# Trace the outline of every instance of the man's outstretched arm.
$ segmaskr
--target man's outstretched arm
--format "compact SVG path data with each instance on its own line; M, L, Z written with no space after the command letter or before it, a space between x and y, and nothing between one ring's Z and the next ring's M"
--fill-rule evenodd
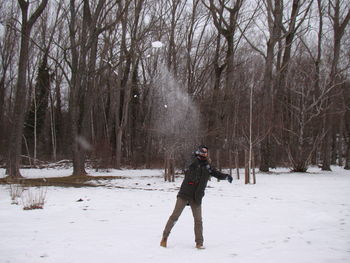
M210 166L209 167L208 169L211 175L212 176L220 180L228 180L230 184L231 184L233 179L231 175L226 174L222 173L214 168Z

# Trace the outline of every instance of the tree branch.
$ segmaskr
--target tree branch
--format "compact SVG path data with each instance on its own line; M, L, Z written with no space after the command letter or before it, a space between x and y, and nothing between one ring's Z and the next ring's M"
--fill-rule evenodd
M44 10L48 2L48 0L42 0L42 1L39 6L35 11L30 17L28 21L28 27L31 28L38 18L42 13ZM18 0L22 2L24 0Z

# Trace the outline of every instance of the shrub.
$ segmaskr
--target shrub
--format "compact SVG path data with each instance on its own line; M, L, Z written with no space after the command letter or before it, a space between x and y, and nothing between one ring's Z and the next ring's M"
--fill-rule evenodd
M33 188L28 190L23 193L22 198L23 209L25 210L42 209L43 209L44 204L45 202L47 189L42 187L37 187L39 188Z
M20 198L24 190L22 186L18 184L10 184L10 190L11 204L15 204L18 205L19 203L18 199Z

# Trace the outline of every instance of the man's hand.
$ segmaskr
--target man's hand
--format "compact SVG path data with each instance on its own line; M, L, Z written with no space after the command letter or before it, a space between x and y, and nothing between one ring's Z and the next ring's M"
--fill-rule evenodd
M228 182L231 183L232 183L233 179L234 178L230 175L228 175L227 178Z

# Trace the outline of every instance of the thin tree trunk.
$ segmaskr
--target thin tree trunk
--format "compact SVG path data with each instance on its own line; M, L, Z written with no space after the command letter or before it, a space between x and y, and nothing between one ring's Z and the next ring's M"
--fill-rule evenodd
M244 158L245 156L244 160L245 166L244 165L245 171L245 184L249 184L250 182L250 178L249 163L248 165L249 161L249 153L246 149L244 152Z
M256 179L255 164L255 156L253 152L252 157L252 174L253 184L256 184Z
M345 157L345 164L344 169L349 170L350 170L350 143L347 144L347 149Z
M238 181L240 179L239 164L239 155L238 150L235 150L235 161L236 173Z
M3 74L4 74L0 80L0 155L2 155L3 154L5 149L6 149L5 144L5 139L4 141L5 134L4 129L5 125L4 121L5 105L4 107L5 97L5 85L6 73L6 69L5 71Z

